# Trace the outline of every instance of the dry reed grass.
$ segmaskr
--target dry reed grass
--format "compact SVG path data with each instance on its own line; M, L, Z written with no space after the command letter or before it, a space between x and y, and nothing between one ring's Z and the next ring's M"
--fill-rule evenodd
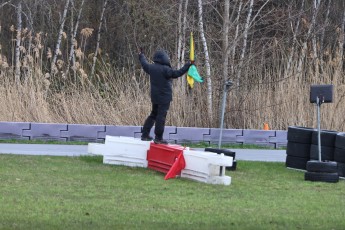
M0 121L92 124L121 125L141 126L151 109L148 78L139 67L118 70L111 68L109 64L100 64L96 79L88 79L87 61L84 54L77 54L75 66L70 67L73 71L68 78L64 69L65 63L61 62L61 66L57 66L57 72L52 75L43 71L45 55L42 50L49 50L41 47L43 36L36 36L33 48L25 47L26 53L22 55L22 60L31 60L23 65L22 83L14 83L12 65L7 62L6 57L1 56L0 63L0 104L1 108ZM225 118L225 128L246 129L261 129L266 121L273 130L286 130L288 126L293 125L316 127L316 111L315 106L309 103L309 96L310 84L334 84L334 103L322 105L322 128L341 131L345 131L345 119L343 115L345 111L345 86L343 82L343 71L342 67L343 59L339 57L339 50L335 51L333 59L329 58L319 63L322 74L316 74L312 60L307 60L302 73L298 71L299 56L295 54L291 66L287 69L287 57L277 50L274 54L274 60L272 66L268 68L259 63L248 63L242 71L244 79L252 79L237 88L233 88L229 93L228 97ZM167 121L167 125L183 127L219 127L219 107L222 93L214 93L214 120L209 120L207 113L206 84L197 84L193 90L187 90L182 87L181 81L174 81L174 97ZM55 83L64 82L64 87L54 91ZM86 42L86 37L76 51L80 53Z

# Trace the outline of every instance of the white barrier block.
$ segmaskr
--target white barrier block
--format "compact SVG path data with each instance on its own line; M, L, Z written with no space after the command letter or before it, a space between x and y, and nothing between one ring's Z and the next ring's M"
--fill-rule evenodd
M184 150L183 153L186 164L186 168L181 171L181 177L187 178L205 183L216 184L230 185L231 181L231 177L225 175L225 166L232 166L233 161L232 157L222 155L218 155L217 153L198 151Z
M106 150L104 154L103 163L107 164L124 165L134 167L147 167L148 164L147 159L147 152L150 147L150 141L142 141L138 139L130 137L120 137L110 136L106 135L105 142Z
M229 176L212 176L214 177L209 177L207 183L211 184L215 184L230 185L231 183L231 177Z
M109 156L105 155L103 158L103 163L106 164L121 165L133 167L147 167L148 163L147 160L138 159L125 157L121 156Z

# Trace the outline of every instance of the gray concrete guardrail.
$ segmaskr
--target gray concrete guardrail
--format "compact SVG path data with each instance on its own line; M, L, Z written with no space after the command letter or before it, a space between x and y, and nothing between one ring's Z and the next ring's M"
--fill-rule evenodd
M140 138L142 130L142 126L127 126L105 125L73 124L43 123L25 122L0 122L0 140L12 139L25 140L53 140L65 142L70 141L103 142L106 135L117 136L124 136ZM235 129L223 129L222 136L222 144L250 144L261 145L276 148L285 147L287 144L287 130L257 130ZM212 144L218 144L220 133L220 128L177 127L173 126L166 126L163 138L177 144L182 143L198 143L200 142ZM153 129L151 134L153 136Z

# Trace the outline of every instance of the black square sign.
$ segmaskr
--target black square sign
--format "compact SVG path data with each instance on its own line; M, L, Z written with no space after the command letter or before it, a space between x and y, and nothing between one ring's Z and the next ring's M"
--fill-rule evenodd
M320 102L323 103L332 103L333 101L333 85L311 85L310 92L310 103L317 103L317 97L318 97Z

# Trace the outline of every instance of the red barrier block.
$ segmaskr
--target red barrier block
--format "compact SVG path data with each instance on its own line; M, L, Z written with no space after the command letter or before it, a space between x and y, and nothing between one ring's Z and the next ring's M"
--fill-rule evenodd
M147 153L148 167L152 169L166 174L170 169L179 155L184 149L185 148L179 145L175 145L167 144L169 145L157 144L151 143L150 148Z

